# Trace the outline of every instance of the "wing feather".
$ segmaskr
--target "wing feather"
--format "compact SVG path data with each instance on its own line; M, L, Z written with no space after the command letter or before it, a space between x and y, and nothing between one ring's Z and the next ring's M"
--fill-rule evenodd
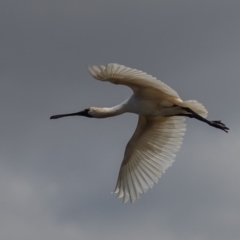
M132 161L132 166L131 166L132 168L135 172L139 183L141 187L142 192L138 192L141 193L145 193L147 191L148 187L147 182L144 177L140 170L139 171L139 167L136 163L136 161Z
M166 117L148 118L143 116L139 116L138 125L132 137L126 147L123 162L122 162L115 190L118 198L123 198L124 202L130 201L133 202L138 199L141 193L145 193L148 189L153 187L154 183L158 183L158 180L168 167L171 166L176 155L175 154L179 149L181 145L183 136L185 132L185 117Z
M151 90L155 91L159 94L166 96L177 98L179 99L179 96L176 91L175 91L167 85L154 77L144 72L121 65L114 63L109 63L111 64L97 66L95 65L89 65L88 68L89 73L96 79L103 81L108 81L115 84L125 85L131 88L136 93L144 95L144 92ZM148 92L147 96L150 93Z
M132 176L133 174L133 181L135 185L136 197L137 195L136 199L139 198L139 194L144 193L144 189L140 181L139 180L139 174L137 168L134 167L134 162L131 162L131 167L130 165Z

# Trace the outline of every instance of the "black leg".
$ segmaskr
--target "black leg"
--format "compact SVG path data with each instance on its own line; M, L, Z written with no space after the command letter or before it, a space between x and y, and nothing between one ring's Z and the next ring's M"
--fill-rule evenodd
M182 107L182 109L191 114L178 114L178 116L184 116L197 119L198 120L206 123L213 127L218 128L226 132L228 132L229 128L226 127L225 124L224 124L220 121L210 121L204 118L195 112L191 109L186 107Z

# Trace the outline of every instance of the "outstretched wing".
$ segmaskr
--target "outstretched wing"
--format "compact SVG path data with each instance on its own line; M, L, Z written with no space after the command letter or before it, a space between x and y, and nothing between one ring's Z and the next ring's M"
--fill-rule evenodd
M129 200L133 202L138 199L140 194L145 192L154 185L165 171L174 162L175 154L179 149L186 129L184 117L166 117L148 118L143 116L139 116L138 125L132 137L126 147L123 162L122 162L116 186L114 193L116 193L118 198L123 198L124 203Z
M88 69L91 75L96 79L103 81L108 81L115 84L125 85L131 88L134 92L139 94L144 95L144 92L147 92L147 97L155 91L159 94L166 95L171 97L180 98L176 91L171 88L159 80L141 71L134 69L129 68L125 66L114 63L109 63L111 64L97 66L93 65L88 66ZM150 90L153 92L149 93L149 91Z

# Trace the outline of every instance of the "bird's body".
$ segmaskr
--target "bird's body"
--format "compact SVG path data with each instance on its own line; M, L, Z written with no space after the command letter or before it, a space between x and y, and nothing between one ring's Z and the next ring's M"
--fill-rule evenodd
M64 114L52 116L51 119L55 119L68 116L83 116L95 118L103 118L116 116L128 112L139 115L138 125L132 137L127 145L116 185L115 192L119 198L123 197L124 202L130 201L133 202L138 198L141 193L144 193L156 183L158 179L173 162L177 151L181 145L183 136L185 132L185 117L194 118L207 123L211 126L221 129L227 132L228 128L224 124L219 121L210 121L206 119L207 111L203 105L194 100L183 101L175 91L162 82L144 72L117 64L112 63L105 66L89 66L88 69L91 75L95 78L102 81L107 81L116 84L125 85L129 87L133 90L133 95L128 99L116 106L108 108L91 107L80 112L69 114Z
M134 113L138 115L141 115L149 117L165 116L170 115L171 117L174 113L175 114L183 112L181 108L173 107L175 105L168 101L150 100L143 99L133 94L131 97L120 104L111 108L104 108L92 107L88 112L93 114L91 115L96 118L103 118L110 117L122 114L127 112L130 113Z

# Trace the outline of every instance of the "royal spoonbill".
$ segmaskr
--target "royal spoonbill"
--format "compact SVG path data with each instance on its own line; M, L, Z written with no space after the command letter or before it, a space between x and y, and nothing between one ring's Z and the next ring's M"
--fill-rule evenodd
M176 153L180 148L185 131L185 117L194 118L206 123L211 126L222 130L228 132L229 129L220 121L210 121L206 119L207 115L207 111L202 104L194 100L182 101L177 92L159 80L139 70L129 68L125 66L113 63L105 65L97 66L94 65L88 66L88 70L95 79L102 81L107 81L116 84L125 85L131 88L133 92L132 96L120 104L116 106L108 108L91 107L79 112L67 114L55 115L49 119L56 119L69 116L83 116L91 118L103 118L116 116L127 112L134 113L139 115L137 127L132 137L126 147L122 163L120 169L116 186L114 193L125 202L129 200L133 202L138 199L140 194L145 192L154 185L169 166L173 163Z

